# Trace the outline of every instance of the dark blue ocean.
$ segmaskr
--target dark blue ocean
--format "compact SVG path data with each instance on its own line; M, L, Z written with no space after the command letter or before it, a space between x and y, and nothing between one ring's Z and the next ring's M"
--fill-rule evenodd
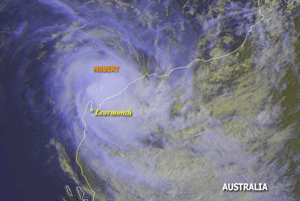
M300 81L299 76L300 18L299 1L225 1L221 0L203 1L168 0L164 1L119 1L99 0L95 1L72 0L5 0L0 4L0 200L24 201L89 200L147 201L214 200L299 200L300 151L299 131ZM268 192L227 192L221 189L225 183L267 183ZM132 111L132 116L93 116L95 109L111 111ZM93 72L94 66L119 66L119 72Z

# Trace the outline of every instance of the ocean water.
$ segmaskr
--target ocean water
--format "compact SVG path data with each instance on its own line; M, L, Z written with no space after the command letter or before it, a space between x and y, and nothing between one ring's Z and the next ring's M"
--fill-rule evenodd
M6 1L0 5L0 55L1 159L2 163L1 182L2 198L9 200L159 200L296 200L300 197L299 182L299 64L300 32L299 1L94 1L35 1ZM222 190L223 183L266 183L269 187L267 192L227 192ZM94 116L90 108L112 111L133 111L132 116ZM120 66L118 73L93 73L94 66Z

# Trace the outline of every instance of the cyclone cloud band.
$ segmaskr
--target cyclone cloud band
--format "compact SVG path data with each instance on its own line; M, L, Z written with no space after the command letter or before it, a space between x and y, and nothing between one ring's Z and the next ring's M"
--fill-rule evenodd
M80 199L97 200L248 200L293 200L295 195L284 186L297 186L297 179L286 173L299 162L297 155L287 147L296 139L297 111L298 105L287 101L298 95L293 93L299 89L291 83L299 83L295 74L298 68L295 50L287 47L295 47L295 23L285 20L285 15L279 17L277 9L283 5L292 13L297 1L270 4L264 1L205 1L201 2L165 1L50 1L38 0L28 6L28 1L13 1L2 4L2 13L16 13L14 18L7 20L7 31L3 25L1 55L7 59L0 62L15 67L13 93L22 111L28 115L28 121L39 126L40 132L36 153L47 152L43 166L51 169L57 166L65 179L62 183L71 198L78 192ZM268 192L229 193L222 190L224 183L268 183ZM281 166L284 155L290 157L290 162ZM299 168L293 168L293 174L299 174Z

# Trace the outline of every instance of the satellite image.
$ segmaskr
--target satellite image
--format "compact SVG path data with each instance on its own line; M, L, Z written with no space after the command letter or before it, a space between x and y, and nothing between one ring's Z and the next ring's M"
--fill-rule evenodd
M0 184L1 200L18 201L287 201L300 200L300 0L94 0L0 0Z

